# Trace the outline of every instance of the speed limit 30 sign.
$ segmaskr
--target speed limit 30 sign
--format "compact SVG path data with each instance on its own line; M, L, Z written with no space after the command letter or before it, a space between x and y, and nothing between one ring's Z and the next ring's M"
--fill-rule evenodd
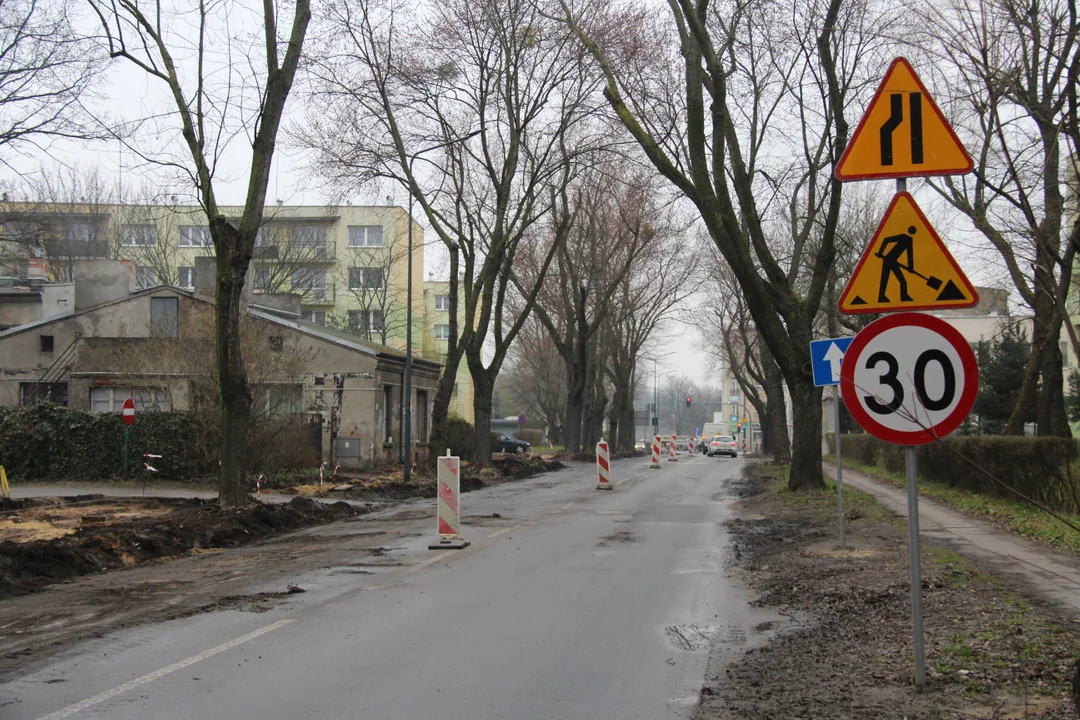
M870 324L855 336L843 359L840 385L845 404L853 418L869 433L891 443L910 446L924 444L949 434L962 424L972 409L978 390L978 368L975 356L968 343L956 329L937 317L914 313L900 313L886 316Z

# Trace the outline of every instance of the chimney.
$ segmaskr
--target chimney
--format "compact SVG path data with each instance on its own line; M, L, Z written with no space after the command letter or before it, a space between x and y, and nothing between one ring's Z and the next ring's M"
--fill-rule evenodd
M86 259L74 261L73 268L75 291L75 311L128 297L134 283L135 265L129 261L102 259Z

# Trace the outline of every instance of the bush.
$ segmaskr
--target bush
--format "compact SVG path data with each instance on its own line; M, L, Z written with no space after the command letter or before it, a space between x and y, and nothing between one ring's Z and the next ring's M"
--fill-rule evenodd
M444 443L454 454L460 457L462 461L471 461L475 431L473 425L460 418L450 417L447 421ZM438 454L442 453L444 449L440 447Z
M533 447L547 445L545 433L539 429L524 428L514 432L512 436L516 439L522 440L527 442Z
M113 413L95 414L46 403L29 407L9 408L0 417L0 463L12 478L24 481L78 479L97 480L123 476L124 425L120 415ZM142 473L142 454L162 455L149 463L158 470L156 477L164 479L189 479L207 471L206 456L198 451L196 420L192 413L142 411L130 431L129 477Z
M10 478L19 481L100 480L123 477L124 424L119 413L93 413L45 403L29 407L4 408L0 413L0 462ZM148 461L156 470L155 479L187 480L216 475L219 437L217 412L181 411L140 411L130 431L128 478L143 474L143 454L161 455ZM251 443L251 469L255 472L318 465L318 456L307 440L306 427L291 421L257 429Z
M1080 512L1080 479L1071 473L1071 463L1076 459L1077 449L1076 441L1070 438L997 436L993 437L952 437L945 440L945 444L935 442L919 447L917 455L918 472L920 477L952 487L990 496L1015 497L1012 493L966 462L964 456L1028 497L1041 502L1054 510Z
M882 444L878 439L868 434L846 434L841 436L841 455L851 458L861 464L871 466L876 466L879 450Z

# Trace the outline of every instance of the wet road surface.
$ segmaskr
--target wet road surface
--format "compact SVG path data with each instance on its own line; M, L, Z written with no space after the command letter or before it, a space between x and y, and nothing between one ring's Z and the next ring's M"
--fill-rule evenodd
M0 687L0 717L12 720L27 718L382 718L397 720L428 717L482 719L542 718L647 719L691 717L702 682L711 637L738 648L754 625L745 593L723 575L727 537L722 522L730 513L729 481L741 471L743 460L685 456L659 470L648 470L648 458L613 462L614 491L595 491L595 470L584 466L463 496L463 534L473 545L462 551L429 551L432 535L404 537L363 562L311 572L292 580L309 591L263 612L219 611L119 632L70 648L43 668Z

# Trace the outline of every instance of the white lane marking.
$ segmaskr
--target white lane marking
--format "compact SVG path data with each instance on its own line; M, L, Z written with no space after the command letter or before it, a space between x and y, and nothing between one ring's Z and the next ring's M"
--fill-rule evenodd
M577 503L573 502L570 502L563 506L560 510L565 510L569 509L575 505Z
M284 619L229 641L197 655L188 658L110 689L90 698L43 717L38 720L59 720L91 707L125 692L197 663L294 622L292 619Z
M496 537L512 530L515 530L525 526L528 521L526 521L517 525L505 528L487 535L486 537L490 539Z
M456 553L458 550L447 550L433 557L416 564L410 567L407 572L412 573L437 562L443 558Z

